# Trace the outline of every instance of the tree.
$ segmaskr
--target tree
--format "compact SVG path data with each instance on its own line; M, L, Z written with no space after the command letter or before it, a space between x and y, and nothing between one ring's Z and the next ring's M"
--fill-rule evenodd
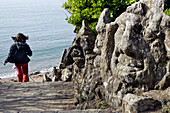
M95 28L97 24L98 20L99 17L104 8L109 8L111 13L111 18L113 22L120 14L126 10L126 7L137 1L138 0L68 0L67 2L63 3L63 5L62 7L69 11L72 15L68 18L65 19L68 20L68 23L72 24L78 28L76 29L80 29L81 27L82 20L84 20L88 23L90 27L94 32L96 31Z
M78 31L81 27L82 20L85 20L93 31L96 32L95 28L97 24L98 20L99 17L104 8L109 8L111 13L111 18L113 22L121 13L122 13L126 10L127 6L128 6L135 2L140 1L138 0L68 0L67 2L63 3L63 5L62 7L67 10L72 14L70 17L66 18L67 21L68 19L68 23L72 24L77 27ZM170 0L164 0L166 1L165 8L165 13L168 15L170 15Z

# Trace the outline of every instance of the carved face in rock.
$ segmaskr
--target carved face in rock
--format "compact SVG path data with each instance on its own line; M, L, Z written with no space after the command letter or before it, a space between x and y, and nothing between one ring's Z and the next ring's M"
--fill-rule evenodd
M143 16L136 16L135 14L131 13L123 13L116 21L119 27L114 35L114 39L115 43L114 51L112 55L111 64L111 70L113 75L120 80L128 84L135 84L137 83L141 85L147 85L147 86L152 88L156 83L156 81L160 80L164 75L166 72L166 50L165 50L163 33L159 33L159 28L155 22L151 25L150 25L152 21L148 19L147 21L141 18ZM162 18L158 18L159 21ZM156 28L154 29L149 29L151 28Z

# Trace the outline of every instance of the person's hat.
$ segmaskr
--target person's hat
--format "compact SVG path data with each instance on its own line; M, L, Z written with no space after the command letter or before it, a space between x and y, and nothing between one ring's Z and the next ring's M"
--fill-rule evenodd
M13 37L11 37L14 41L21 40L28 40L29 38L29 36L25 36L24 34L20 33L18 33L17 36Z

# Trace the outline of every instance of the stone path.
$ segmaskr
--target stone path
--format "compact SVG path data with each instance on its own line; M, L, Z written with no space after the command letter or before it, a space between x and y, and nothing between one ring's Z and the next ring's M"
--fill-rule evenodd
M61 82L51 83L53 82L47 83L37 83L33 82L31 83L0 83L0 112L15 112L34 111L38 112L43 111L55 111L66 110L75 109L75 105L74 104L76 100L75 100L74 96L73 87L72 83L66 82Z

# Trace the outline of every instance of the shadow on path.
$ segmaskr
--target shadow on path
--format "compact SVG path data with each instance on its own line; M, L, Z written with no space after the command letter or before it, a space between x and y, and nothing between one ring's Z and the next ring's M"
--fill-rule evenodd
M75 109L75 104L74 106L75 101L73 88L73 84L68 82L67 83L63 82L56 82L54 83L51 82L47 83L0 83L0 112L13 112L32 111L30 110L37 111L51 111L68 110Z

